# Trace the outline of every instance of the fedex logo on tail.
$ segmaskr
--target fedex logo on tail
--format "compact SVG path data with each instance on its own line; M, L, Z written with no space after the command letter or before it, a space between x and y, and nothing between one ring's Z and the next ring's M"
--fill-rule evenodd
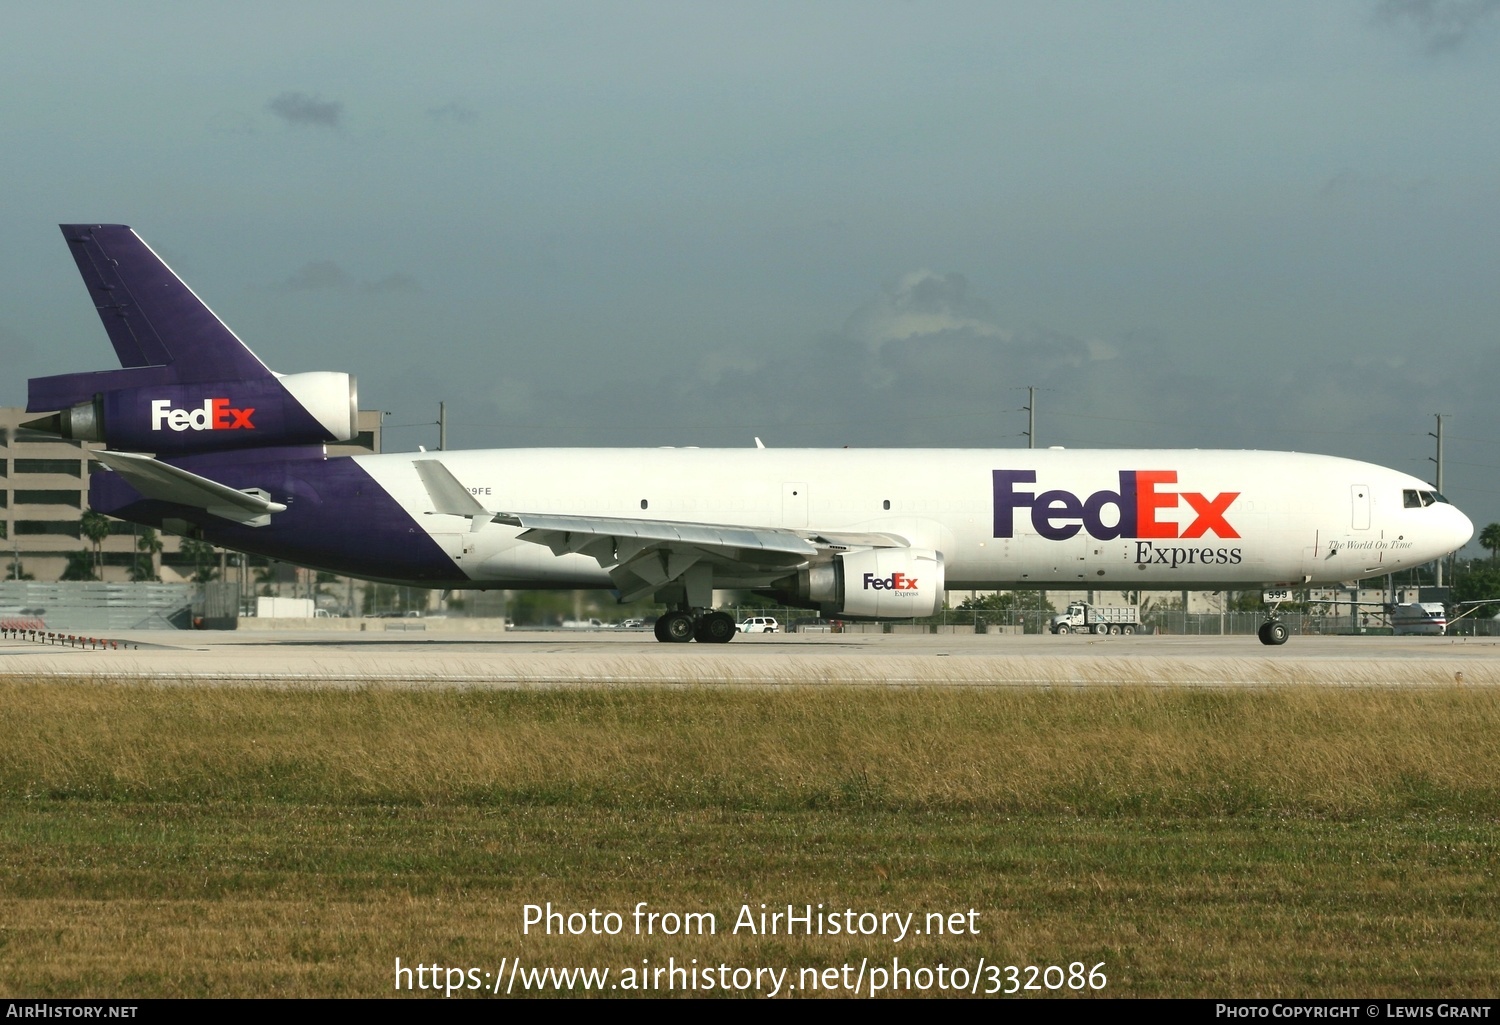
M201 407L190 409L173 408L170 400L152 400L151 405L151 431L160 431L164 426L178 432L187 431L255 429L250 417L255 411L254 407L246 408L234 408L230 406L228 398L207 398Z
M1034 532L1050 540L1067 540L1083 530L1096 540L1171 538L1201 538L1210 533L1220 538L1240 538L1226 514L1240 492L1224 492L1211 497L1200 493L1171 490L1166 486L1177 484L1176 470L1120 470L1118 491L1102 490L1085 497L1060 489L1035 493L1033 489L1020 490L1019 485L1035 485L1036 471L1018 470L997 470L993 472L994 505L994 538L1013 538L1016 511L1027 509ZM1184 503L1192 518L1184 523L1159 520L1160 515L1180 508Z

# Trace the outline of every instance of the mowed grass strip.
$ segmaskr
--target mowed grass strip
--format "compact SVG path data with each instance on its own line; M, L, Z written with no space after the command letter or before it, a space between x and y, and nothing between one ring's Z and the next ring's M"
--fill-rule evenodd
M1491 690L1161 690L616 689L547 691L205 689L81 683L0 684L0 991L7 995L379 995L394 992L394 961L494 969L503 956L544 964L615 967L682 962L799 968L900 957L906 965L1106 963L1110 995L1487 995L1497 990L1500 701ZM979 935L863 938L730 934L738 909L763 903L872 911L978 911ZM522 936L522 904L550 902L563 911L597 908L626 914L641 900L657 911L713 911L716 936Z

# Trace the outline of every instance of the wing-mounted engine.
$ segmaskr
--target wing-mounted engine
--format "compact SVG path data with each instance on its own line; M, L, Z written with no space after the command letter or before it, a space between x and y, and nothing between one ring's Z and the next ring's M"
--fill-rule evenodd
M897 547L861 550L836 555L828 562L815 563L798 571L794 592L800 598L818 605L825 615L865 618L919 618L935 614L941 607L945 584L943 556L935 550Z

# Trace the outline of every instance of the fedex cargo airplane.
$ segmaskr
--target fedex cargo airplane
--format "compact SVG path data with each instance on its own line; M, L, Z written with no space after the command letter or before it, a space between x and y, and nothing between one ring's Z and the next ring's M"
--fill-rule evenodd
M61 228L123 369L30 379L31 428L107 445L94 456L108 470L91 475L89 505L111 516L205 539L217 545L370 580L446 589L612 588L624 602L649 597L670 606L655 630L659 641L729 642L734 620L711 606L715 588L754 590L840 618L915 618L938 611L946 589L1292 589L1385 574L1428 563L1463 545L1473 534L1470 520L1423 481L1401 472L1349 459L1293 453L1189 450L509 449L329 456L324 446L356 435L355 379L331 371L282 375L267 368L128 226L72 223ZM1266 645L1286 642L1273 602L1259 637Z

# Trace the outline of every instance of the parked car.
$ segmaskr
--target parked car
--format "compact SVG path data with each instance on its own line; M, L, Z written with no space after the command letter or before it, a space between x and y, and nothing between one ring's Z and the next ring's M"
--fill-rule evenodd
M777 633L780 628L778 621L773 617L750 617L737 625L737 632L749 634L754 633Z

